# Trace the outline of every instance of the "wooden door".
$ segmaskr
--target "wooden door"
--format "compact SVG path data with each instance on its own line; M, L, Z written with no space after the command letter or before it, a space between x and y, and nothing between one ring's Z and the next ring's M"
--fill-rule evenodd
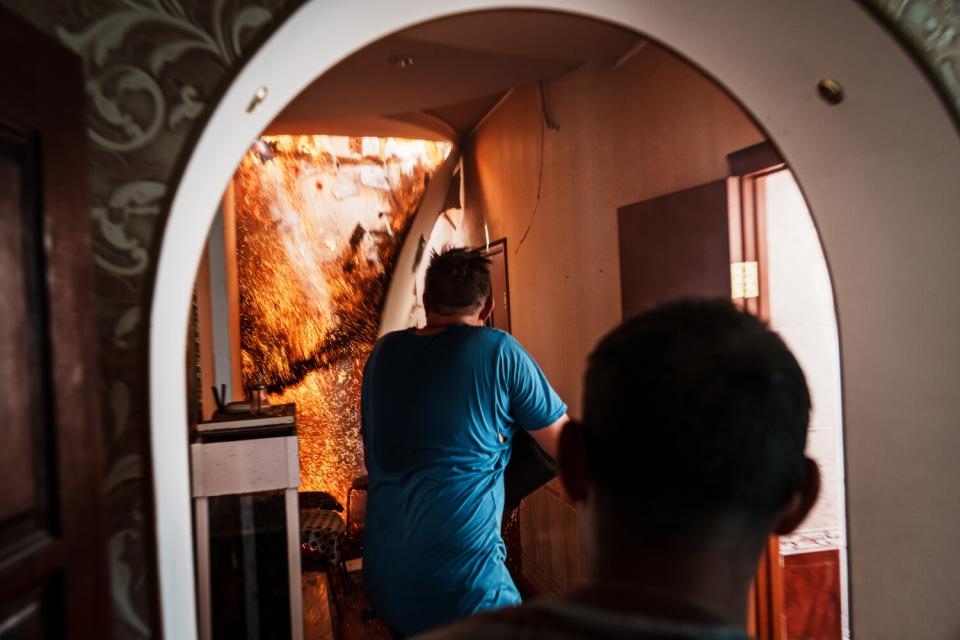
M720 180L622 207L618 211L622 309L624 319L632 316L660 302L688 296L730 297L730 239L727 180Z
M91 222L85 184L86 176L83 77L79 58L18 18L0 11L0 168L0 415L3 419L0 458L0 638L109 638L108 588L101 492L100 428L92 314L92 255L89 237Z

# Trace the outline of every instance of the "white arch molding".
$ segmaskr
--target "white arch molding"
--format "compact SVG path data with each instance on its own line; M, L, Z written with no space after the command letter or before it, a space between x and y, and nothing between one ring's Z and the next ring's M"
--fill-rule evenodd
M714 77L742 102L781 149L806 193L831 267L842 341L853 631L862 638L943 637L960 627L950 586L960 574L960 525L950 512L959 488L952 455L960 449L960 433L951 425L960 408L952 383L960 378L960 346L952 319L960 315L953 277L960 272L960 215L954 215L960 198L960 140L946 110L929 83L891 36L852 0L694 2L671 0L530 0L523 2L484 0L310 0L282 24L234 80L202 132L176 191L159 258L150 324L150 412L161 611L164 636L181 640L197 637L183 362L191 289L203 245L223 190L250 143L307 84L352 52L388 34L420 22L460 12L499 8L529 8L565 11L621 24L662 42ZM815 83L828 76L844 85L847 100L829 108L816 96ZM260 86L267 86L268 96L252 114L245 109Z

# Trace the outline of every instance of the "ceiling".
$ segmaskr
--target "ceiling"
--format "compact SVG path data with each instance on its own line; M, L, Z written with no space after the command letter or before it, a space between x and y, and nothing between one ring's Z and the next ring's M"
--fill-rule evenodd
M470 132L510 89L560 75L589 62L613 63L643 40L638 34L608 24L567 14L533 11L506 10L464 14L426 23L382 39L354 53L311 84L280 113L265 134L326 134L392 136L434 139L456 139ZM390 61L397 57L411 58L413 63L401 68Z

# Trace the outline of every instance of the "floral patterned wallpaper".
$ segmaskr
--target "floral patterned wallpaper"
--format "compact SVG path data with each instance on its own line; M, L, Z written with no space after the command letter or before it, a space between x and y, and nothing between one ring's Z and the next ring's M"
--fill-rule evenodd
M104 433L107 462L105 483L109 522L108 549L114 605L114 638L148 638L155 627L155 581L152 571L152 537L148 524L149 504L146 312L159 242L178 168L221 90L238 71L258 40L275 28L301 0L0 0L0 5L20 15L80 54L85 62L90 166L91 210L97 271L97 309L103 377ZM960 115L960 0L860 0L911 42Z
M874 8L881 18L885 18L890 26L910 43L941 89L945 97L951 102L956 116L960 119L960 0L860 0L865 4Z
M152 572L152 534L149 527L150 491L148 456L147 353L147 310L160 234L174 188L177 167L191 139L223 89L262 36L278 23L300 0L3 0L2 4L54 36L83 57L86 77L91 203L102 382L103 425L107 463L105 482L109 537L107 544L113 600L114 638L148 638L155 627L155 582Z

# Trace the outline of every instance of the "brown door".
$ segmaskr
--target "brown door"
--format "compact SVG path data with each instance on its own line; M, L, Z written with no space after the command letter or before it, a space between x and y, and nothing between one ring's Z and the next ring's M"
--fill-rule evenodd
M0 11L0 162L0 381L0 489L0 638L104 638L109 636L105 544L100 491L101 467L98 398L92 321L90 219L85 183L86 177L83 80L80 60L53 40L16 18Z
M730 297L730 239L727 180L720 180L622 207L618 211L622 306L624 319L662 301L689 296Z

